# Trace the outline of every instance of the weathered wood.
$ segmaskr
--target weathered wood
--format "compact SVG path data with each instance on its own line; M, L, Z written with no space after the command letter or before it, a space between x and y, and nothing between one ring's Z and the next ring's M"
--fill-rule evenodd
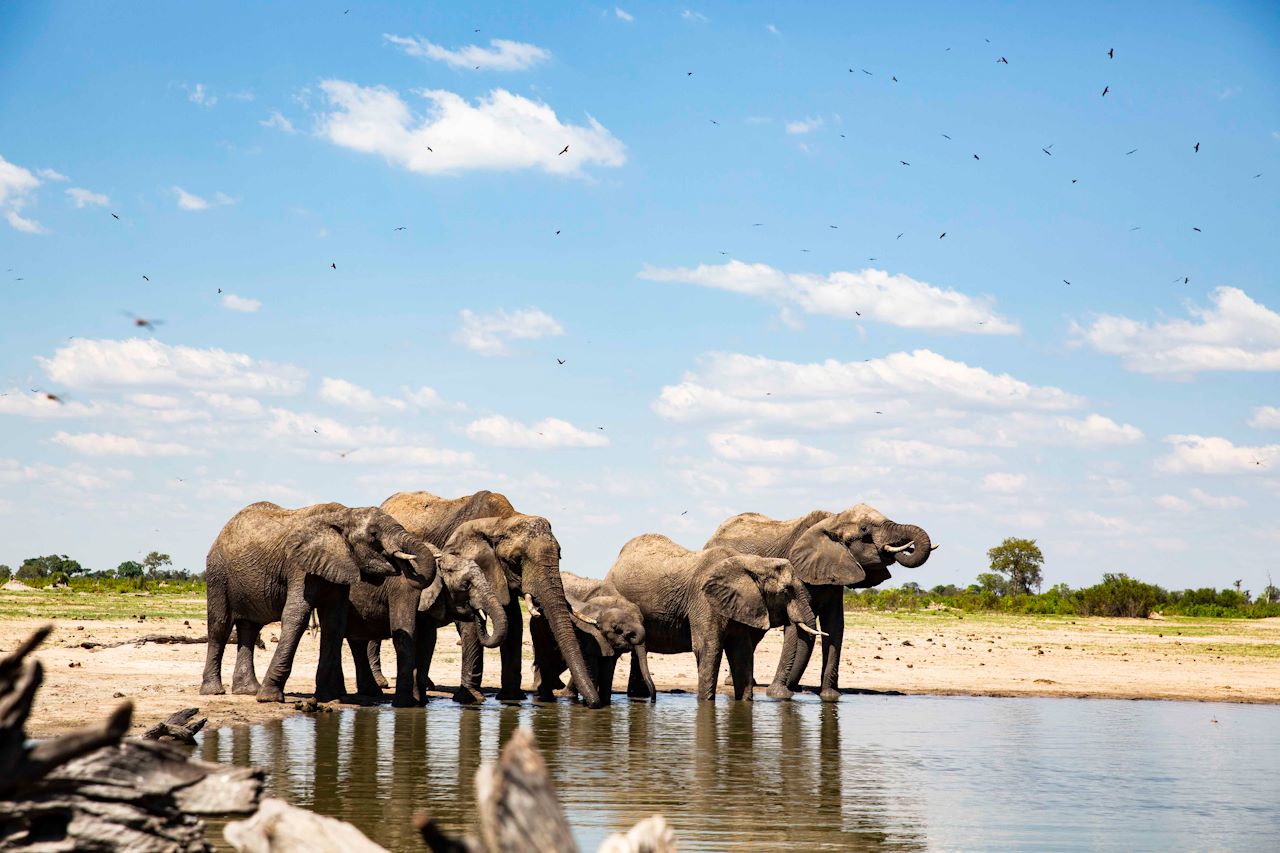
M297 808L281 800L269 798L264 800L256 813L248 819L228 824L223 831L224 838L239 853L387 853L384 848L371 841L355 827L345 822Z
M143 739L154 740L170 739L189 745L196 745L195 736L204 726L207 722L207 718L202 718L191 723L191 719L198 713L199 708L188 708L173 714L168 718L147 730L143 735Z
M147 643L162 644L208 644L208 635L195 636L157 633L151 633L137 637L110 643L100 643L93 641L84 641L72 644L70 648L100 649L116 648L131 645L139 647ZM237 644L236 629L233 628L227 644L233 645ZM265 643L259 636L256 641L257 649L266 649Z

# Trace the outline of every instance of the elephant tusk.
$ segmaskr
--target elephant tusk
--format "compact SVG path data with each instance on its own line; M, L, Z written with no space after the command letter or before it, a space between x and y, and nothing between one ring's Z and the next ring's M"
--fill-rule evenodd
M584 622L593 626L598 626L598 622L596 619L574 610L573 615Z
M931 552L940 548L940 544L932 544L931 547Z
M526 593L524 597L528 606L529 612L531 616L541 616L540 610L536 605L532 596L530 593Z
M798 623L798 627L802 630L815 636L825 637L829 636L826 632L810 627L804 623Z
M890 553L898 553L915 547L914 540L904 545L896 546L886 546L884 550Z
M396 551L392 555L400 559L416 563L417 557L414 555L401 551Z
M477 615L482 622L488 622L488 619L487 615L483 609L477 609L476 612Z

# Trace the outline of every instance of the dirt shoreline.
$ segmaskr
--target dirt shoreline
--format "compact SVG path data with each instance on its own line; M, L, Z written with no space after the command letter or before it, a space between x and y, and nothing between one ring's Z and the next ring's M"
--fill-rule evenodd
M1165 620L1069 619L972 614L872 613L848 613L840 682L851 702L859 692L943 695L1148 699L1280 704L1280 620ZM201 696L198 691L205 651L203 644L125 646L83 649L81 642L112 643L158 632L199 637L206 632L203 619L42 619L26 616L6 619L0 627L0 651L8 651L40 625L52 621L56 629L37 654L45 668L45 681L27 730L35 737L51 736L101 718L111 708L127 699L135 704L135 734L180 708L198 706L213 726L260 722L297 713L291 704L311 691L319 637L305 635L296 660L287 703L259 703L249 696ZM697 684L693 655L650 656L652 672L659 689L693 691ZM438 647L431 675L441 685L456 684L460 651L446 633ZM781 645L781 633L773 630L762 643L756 655L756 680L763 684L770 680ZM268 649L257 653L258 673L264 672L279 627L269 625L262 633ZM496 650L487 653L485 687L496 687L499 669ZM806 686L817 682L820 662L816 653L804 680ZM525 651L523 684L531 686L531 651ZM625 690L627 666L619 666L614 690ZM235 649L228 649L223 675L229 684ZM354 687L350 661L346 661L348 684Z

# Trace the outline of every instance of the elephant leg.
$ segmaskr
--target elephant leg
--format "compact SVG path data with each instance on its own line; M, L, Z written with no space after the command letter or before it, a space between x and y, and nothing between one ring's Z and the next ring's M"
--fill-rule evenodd
M484 699L481 689L484 662L483 657L483 647L479 641L475 622L470 620L456 624L462 648L460 685L453 695L454 701L465 704L480 702Z
M632 698L652 698L640 668L636 655L633 653L631 657L630 671L627 690L627 695Z
M414 707L421 703L417 692L414 674L417 616L417 599L415 595L407 602L396 598L392 600L389 614L392 631L392 639L396 654L396 686L392 703L394 707Z
M716 683L723 656L722 640L718 635L701 640L695 639L693 644L698 670L698 699L704 701L714 701L716 693Z
M388 687L389 683L383 673L381 665L381 640L374 640L369 643L367 657L374 681L378 687L384 689Z
M207 590L207 611L208 633L205 663L200 691L201 695L220 695L225 693L221 672L222 663L225 647L228 641L231 629L230 606L224 582L218 582L215 587L212 583Z
M437 626L427 618L420 615L417 626L415 648L415 674L417 690L421 700L425 705L428 691L436 688L429 676L429 671L437 638Z
M282 613L280 638L256 697L259 702L284 702L283 688L290 674L299 641L306 628L313 609L312 604L307 601L300 589L289 590Z
M498 695L499 700L516 701L525 699L527 695L521 687L522 664L523 616L516 596L512 596L512 600L505 606L508 628L506 636L500 647L501 671L501 686Z
M818 615L819 626L828 636L822 638L823 663L820 696L823 701L833 702L839 699L838 679L844 628L843 602L837 588L837 594L828 596L828 601L823 602Z
M558 677L563 671L559 650L547 621L540 617L531 617L529 627L533 651L533 683L535 696L540 701L554 701L556 690L564 686Z
M356 679L356 695L379 698L383 696L382 691L376 682L369 660L370 655L369 648L376 642L348 637L347 642L353 661Z
M611 704L614 676L618 659L617 655L599 658L597 669L598 674L597 681L597 688L602 704L607 705Z
M751 701L753 697L753 668L754 646L748 640L741 638L735 638L726 645L725 652L728 662L735 700L742 700Z
M232 693L240 695L255 695L261 686L256 676L254 665L254 656L256 645L262 626L239 618L236 622L237 642L237 657L233 676Z
M320 635L320 646L316 677L316 700L322 702L343 698L346 693L345 681L342 664L342 646L344 637L348 605L345 600L327 601L319 607Z
M808 655L812 648L802 651L803 641L797 636L801 633L792 625L787 625L784 630L783 645L773 679L765 692L769 697L780 699L791 698L793 691L792 671L796 668L798 656L803 654L804 660L800 667L801 673L808 662Z

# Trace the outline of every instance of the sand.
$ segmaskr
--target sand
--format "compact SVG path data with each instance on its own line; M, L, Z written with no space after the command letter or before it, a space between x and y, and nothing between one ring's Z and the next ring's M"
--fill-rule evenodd
M1083 697L1280 703L1280 621L1069 619L975 615L848 613L841 677L841 689L927 694ZM37 655L45 666L45 680L27 731L35 737L50 736L102 718L108 709L127 699L135 704L135 733L181 708L198 706L213 726L260 721L295 713L292 703L312 690L319 636L304 636L288 686L289 703L259 703L249 696L201 696L198 691L205 652L204 644L127 646L89 650L78 647L81 642L111 643L154 632L202 636L206 629L203 620L161 619L70 619L54 619L55 630ZM650 656L653 675L660 690L697 688L693 655ZM451 633L442 633L431 675L441 685L456 684L460 654ZM769 682L781 645L781 633L773 630L762 643L756 655L756 681ZM19 617L0 624L0 650L6 651L46 620ZM264 672L279 626L268 626L262 633L268 649L257 653L258 674ZM485 686L496 686L499 669L496 651L487 652ZM228 649L223 674L229 686L235 649ZM803 683L815 683L819 665L816 653ZM524 685L531 686L531 650L525 651ZM615 690L625 690L626 664L619 667ZM394 657L388 646L383 667L392 671ZM345 665L349 686L354 687L349 658ZM840 701L857 702L857 695L845 695Z

